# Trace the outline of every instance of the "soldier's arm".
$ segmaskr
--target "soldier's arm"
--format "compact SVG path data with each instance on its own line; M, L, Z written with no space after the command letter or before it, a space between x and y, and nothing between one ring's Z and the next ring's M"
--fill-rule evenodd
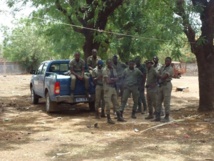
M70 61L70 73L76 76L77 78L77 75L74 70L74 66L73 61Z

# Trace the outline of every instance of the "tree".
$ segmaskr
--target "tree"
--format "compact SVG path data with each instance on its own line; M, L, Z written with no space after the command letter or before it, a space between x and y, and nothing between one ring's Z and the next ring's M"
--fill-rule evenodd
M87 0L83 1L75 0L45 0L47 1L41 0L32 0L30 1L34 6L39 8L34 14L34 15L47 18L47 17L56 18L60 21L64 23L69 24L72 29L77 32L82 34L84 37L84 42L83 49L85 58L90 55L93 48L99 49L101 42L96 40L96 36L99 36L99 30L101 31L105 29L108 21L108 17L122 4L124 0ZM13 6L16 2L13 0L8 0L9 6ZM30 0L23 0L24 4Z
M196 56L198 66L199 82L199 94L200 98L199 103L199 111L214 111L214 48L213 44L214 28L214 0L193 0L189 1L181 0L177 0L175 6L175 11L182 19L183 31L187 37L190 44L192 53ZM200 15L201 25L201 29L200 34L201 35L197 36L197 32L191 22L190 9L192 9L193 13L197 13Z
M182 32L181 28L179 26L179 21L173 17L174 12L170 9L165 9L168 6L162 1L157 1L153 0L146 3L146 5L144 1L125 1L114 13L110 18L108 24L107 29L115 32L122 33L117 35L112 34L111 43L111 51L118 54L124 62L125 61L129 60L139 55L142 58L151 59L154 55L158 55L163 48L169 43L171 47L165 53L161 52L161 56L169 56L171 53L175 59L180 56L180 48L185 44L181 41L184 39L174 39L179 36Z
M15 29L13 29L11 34L7 33L5 40L4 38L3 47L3 56L9 60L11 61L15 61L20 63L26 71L29 71L33 69L38 66L40 62L46 59L51 59L53 56L51 48L51 44L50 44L46 41L44 37L38 34L38 28L33 24L29 25L27 22L22 20L22 21L17 24Z

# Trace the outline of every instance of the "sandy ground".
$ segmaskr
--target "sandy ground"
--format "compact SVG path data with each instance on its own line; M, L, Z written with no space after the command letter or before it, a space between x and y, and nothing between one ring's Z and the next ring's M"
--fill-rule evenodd
M125 115L126 123L117 123L114 125L108 125L105 119L96 120L93 113L89 111L86 104L73 106L68 110L52 114L48 114L44 112L45 103L42 99L38 105L32 105L30 101L30 96L29 84L31 75L10 75L4 76L0 75L0 108L2 111L0 117L0 161L44 161L48 160L65 161L89 161L93 160L102 161L151 161L155 160L162 161L214 161L214 138L213 134L214 130L214 113L197 113L198 99L198 78L185 76L179 79L173 79L173 87L171 107L172 108L171 117L172 122L167 124L148 121L143 118L147 115L137 114L137 119L131 119L130 117L132 102L130 98L129 103L129 107L126 108ZM188 87L188 90L176 92L176 87ZM71 105L59 105L59 107L65 107L69 108ZM96 122L98 124L98 128L93 127Z

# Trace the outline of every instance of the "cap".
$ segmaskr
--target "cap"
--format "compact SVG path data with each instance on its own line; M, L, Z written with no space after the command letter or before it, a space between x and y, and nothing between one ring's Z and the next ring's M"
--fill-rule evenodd
M97 64L99 65L103 65L105 63L101 60L100 61L99 59Z

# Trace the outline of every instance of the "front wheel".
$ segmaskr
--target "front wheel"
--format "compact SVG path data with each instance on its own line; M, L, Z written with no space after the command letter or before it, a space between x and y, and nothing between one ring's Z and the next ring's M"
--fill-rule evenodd
M47 91L46 96L46 111L47 113L54 112L56 108L57 104L56 102L51 101L49 93Z
M39 96L35 94L35 93L32 87L31 88L31 102L34 104L38 104L39 100Z

